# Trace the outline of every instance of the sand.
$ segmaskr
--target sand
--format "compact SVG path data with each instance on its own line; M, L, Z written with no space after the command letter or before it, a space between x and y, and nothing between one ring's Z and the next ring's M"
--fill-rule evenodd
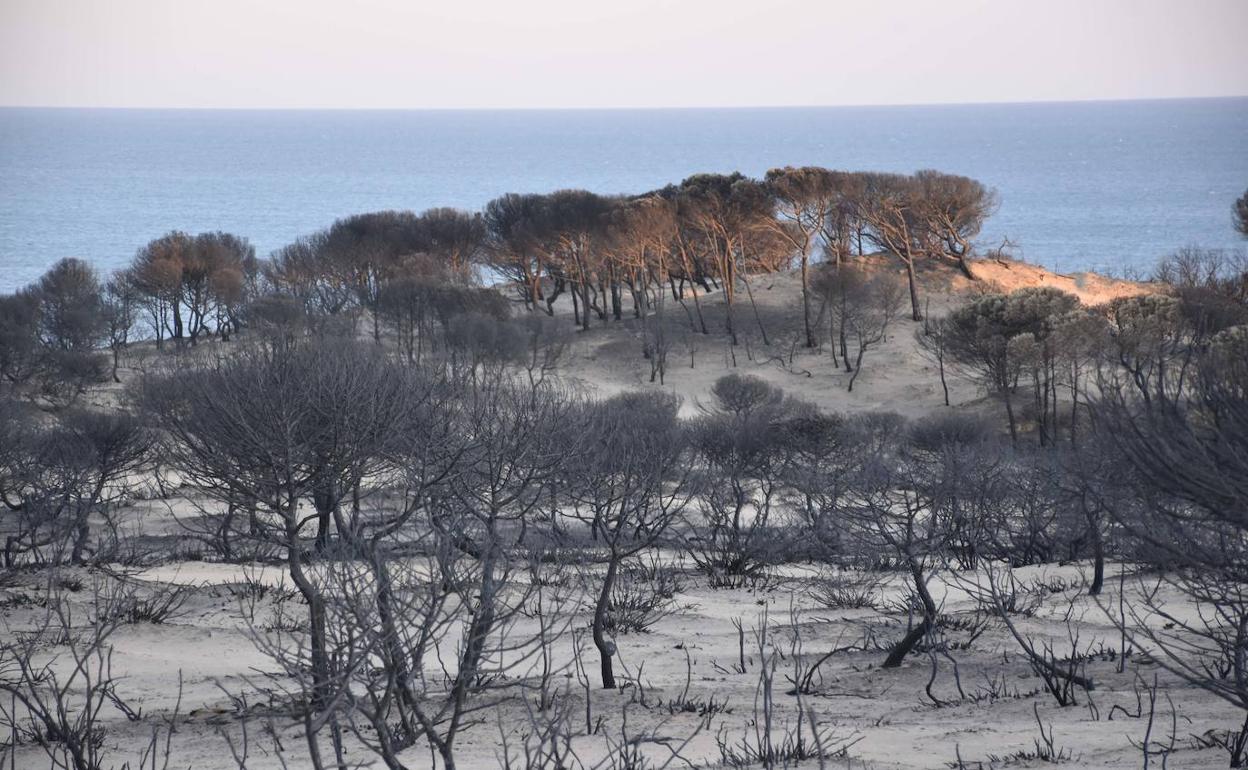
M667 312L675 330L663 389L682 397L684 415L694 414L709 397L712 384L730 371L759 377L826 411L846 413L889 411L916 419L946 408L937 363L924 355L915 336L923 326L910 321L908 303L889 327L885 341L869 349L852 393L847 390L851 374L834 361L829 345L813 351L800 345L800 275L790 272L753 278L753 296L772 344L765 347L746 294L739 292L735 314L741 342L734 351L724 333L724 305L722 292L713 291L699 299L711 335L691 333L681 306L669 302ZM1024 287L1052 286L1076 295L1090 308L1122 297L1158 290L1157 286L1087 274L1066 277L1026 263L994 260L973 260L974 283L949 267L928 268L920 274L920 300L928 317L937 318L974 296L990 291L1010 291ZM561 370L601 395L661 386L650 383L650 364L642 356L641 324L628 317L632 306L626 306L624 323L595 321L588 333L577 334ZM951 407L963 409L996 409L975 377L949 368L946 372ZM560 297L555 313L571 322L571 304ZM896 270L877 260L867 260L870 269ZM812 315L817 316L818 302L812 298Z
M1137 648L1119 673L1120 637L1112 622L1119 565L1111 564L1106 592L1099 604L1080 591L1090 565L1077 563L1018 569L1018 580L1070 586L1046 595L1035 616L1016 619L1024 632L1068 650L1068 615L1079 632L1079 650L1104 650L1087 664L1097 689L1074 706L1059 707L1042 687L999 622L990 622L981 636L951 660L939 658L932 690L943 703L936 704L923 693L932 675L932 657L914 654L897 670L880 669L884 653L875 649L838 652L823 665L816 689L800 698L789 693L792 668L874 632L884 642L904 632L907 615L866 609L834 609L820 604L812 594L823 568L812 564L787 564L765 583L740 589L712 589L690 569L673 601L680 609L645 632L617 637L624 689L591 691L592 707L607 734L619 736L627 713L629 728L679 743L693 735L684 753L693 762L716 766L718 736L731 743L753 732L761 662L758 650L748 651L745 671L738 670L738 621L749 638L765 621L784 655L776 670L777 719L793 724L800 710L813 714L827 737L850 747L827 767L906 768L977 767L1034 767L1048 764L1034 756L1044 728L1069 767L1137 768L1143 763L1138 745L1150 725L1137 697L1155 678L1162 688L1152 738L1173 745L1169 767L1225 767L1227 754L1192 737L1237 728L1242 717L1213 696L1177 680ZM119 693L145 716L137 723L105 707L107 765L137 760L153 729L182 699L171 767L235 768L222 733L240 738L240 696L253 706L246 716L252 740L248 769L283 766L262 729L277 667L256 649L244 625L237 584L250 577L279 588L287 582L281 567L174 560L156 565L112 568L143 585L179 584L191 593L182 613L163 624L127 624L112 638ZM738 318L750 348L738 347L735 367L722 334L694 335L694 367L678 340L664 385L650 385L635 321L602 325L575 336L560 368L595 394L606 395L628 389L661 387L683 397L685 414L696 413L716 378L731 370L755 374L828 411L891 410L914 418L945 409L996 409L973 379L950 375L951 407L945 407L934 364L920 355L913 322L899 318L879 350L872 350L852 394L828 352L761 346L744 304ZM1049 284L1075 292L1089 305L1153 287L1091 276L1062 277L1026 264L976 263L979 285L947 272L943 285L925 289L931 314L939 314L990 282L1006 288ZM500 728L518 741L529 712L513 701L466 732L458 748L461 768L497 767ZM755 278L754 295L777 340L791 337L800 306L795 275ZM178 538L178 519L196 514L190 501L177 495L170 501L139 501L122 513L129 526L150 536ZM0 634L15 633L39 616L21 597L38 595L41 575L23 572L0 590ZM969 619L975 607L953 574L934 575L932 589L947 615ZM289 767L306 767L305 746L289 720L273 717ZM698 733L699 716L662 707L686 691L691 700L727 704ZM47 766L39 747L24 742L16 752L15 767ZM558 678L577 715L583 710L583 691L569 670ZM893 575L875 589L878 602L902 597L901 579ZM702 299L710 325L722 323L722 298L716 292ZM430 752L420 745L401 755L410 768L430 767ZM574 744L586 761L600 753L601 737L579 737ZM85 586L71 600L85 609L92 581L106 576L76 569ZM568 666L572 640L563 638L553 650L556 661ZM366 764L375 758L349 745L348 759ZM275 590L256 606L263 617L281 592ZM644 743L651 756L665 757L663 742ZM582 610L571 622L583 627L588 617Z

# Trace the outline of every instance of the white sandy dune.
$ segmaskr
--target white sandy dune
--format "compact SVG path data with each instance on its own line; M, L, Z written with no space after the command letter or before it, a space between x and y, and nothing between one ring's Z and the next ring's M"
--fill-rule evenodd
M1046 694L1001 623L992 621L973 644L948 659L915 653L897 670L880 669L885 653L872 647L904 634L908 616L895 611L828 608L811 595L822 571L816 564L780 567L772 579L752 588L712 589L690 568L682 576L675 611L646 632L618 636L623 690L590 690L593 711L609 734L650 727L668 741L644 746L655 759L693 734L683 755L702 766L714 767L720 755L717 739L731 743L754 730L761 659L751 640L763 624L785 654L776 671L776 715L781 724L814 717L826 739L849 747L826 767L922 769L953 767L984 768L1049 766L1033 756L1043 731L1050 733L1066 767L1137 768L1143 763L1138 744L1149 728L1144 685L1162 684L1152 740L1173 741L1170 768L1225 768L1228 755L1192 736L1239 728L1233 709L1212 696L1179 681L1136 646L1123 671L1118 671L1121 640L1111 621L1119 591L1115 564L1099 605L1080 590L1089 568L1085 563L1018 569L1020 584L1052 586L1034 616L1018 619L1022 631L1069 649L1067 616L1079 631L1079 650L1101 650L1086 666L1097 688L1075 706L1060 707ZM179 616L163 624L127 624L113 639L120 694L143 710L144 722L132 722L108 707L106 749L112 765L135 760L150 737L152 721L168 716L182 697L171 768L234 769L223 733L240 740L240 699L246 697L251 750L247 768L306 767L306 747L290 720L272 715L277 741L263 730L269 698L281 689L273 662L256 650L242 619L238 585L251 578L275 588L256 605L264 618L288 581L281 567L184 560L125 570L132 581L185 585L191 596ZM694 413L715 380L729 370L757 375L828 411L892 410L914 418L945 408L934 364L920 356L912 323L902 315L878 350L871 351L853 393L845 391L848 375L834 367L829 352L788 348L800 309L797 279L791 274L756 278L752 289L774 345L763 346L743 293L738 324L749 344L737 347L735 368L722 329L722 300L717 292L700 299L714 334L675 340L664 387L684 397L686 413ZM652 386L633 319L574 334L561 370L601 395ZM1063 277L1021 264L978 263L979 285L953 275L927 276L924 292L934 315L989 283L1001 286L1056 285L1095 303L1149 287L1093 277ZM514 743L527 730L529 706L512 700L464 733L458 751L461 768L498 767L501 729ZM127 524L148 534L176 534L178 517L194 516L195 507L177 496L171 501L142 501L126 512ZM38 595L40 577L30 572L0 588L0 634L15 633L42 611L19 598ZM822 667L817 689L799 698L789 693L792 666L853 642L869 647L834 654ZM969 619L975 607L953 574L938 573L931 588L946 613ZM951 373L951 409L997 409L972 380ZM552 653L577 714L584 710L584 691L571 671L571 636L558 641ZM700 732L698 715L662 707L684 692L695 702L724 704ZM40 748L23 740L13 761L18 769L48 766ZM878 604L899 603L904 595L901 576L892 576L875 587ZM419 744L401 756L414 769L432 765L428 748ZM587 762L601 752L601 738L580 736L574 744ZM73 599L85 613L94 574L79 571L84 586ZM349 761L379 767L373 756L350 744ZM740 670L738 623L746 636L746 670ZM561 301L558 316L571 326L570 307ZM588 621L583 609L569 619L579 629ZM940 705L924 695L929 681ZM1127 591L1140 590L1133 577L1124 582Z

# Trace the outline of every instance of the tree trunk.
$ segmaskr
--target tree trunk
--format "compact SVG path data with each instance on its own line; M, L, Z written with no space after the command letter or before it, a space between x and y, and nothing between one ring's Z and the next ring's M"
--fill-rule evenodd
M297 502L292 496L286 513L287 555L287 565L293 582L303 597L309 609L309 627L312 671L312 684L311 703L315 711L322 709L329 701L329 664L326 649L326 613L323 598L303 570L303 558L297 534ZM313 731L305 731L311 759L316 767L323 767L317 737Z
M709 334L703 314L701 310L696 287L693 290L693 300L700 330L703 335Z
M917 288L917 282L914 269L913 256L904 259L907 275L910 297L912 305L912 320L917 322L922 320L922 316Z
M83 559L87 543L89 539L89 517L90 507L85 510L78 513L75 524L73 542L71 556L71 563L77 565L83 563Z
M882 665L883 668L898 668L906 656L914 647L930 630L931 622L925 614L919 625L915 626L892 650Z
M977 279L972 270L967 260L965 252L964 252L957 255L959 268L966 278L973 281Z
M853 373L848 384L848 392L852 392L855 381L861 371L862 362L864 357L866 347L860 340L858 347Z
M1078 406L1078 374L1076 370L1072 375L1070 390L1071 394L1070 423L1070 442L1072 447L1077 446L1077 428Z
M751 285L748 280L744 275L742 279L747 291L747 295L751 305L752 311L761 335L763 343L766 347L770 345L766 330L757 308L753 294Z
M1003 390L1004 399L1007 415L1009 430L1013 446L1017 446L1018 440L1016 421L1009 389L1007 385Z
M409 666L401 645L396 627L392 596L392 585L388 569L377 550L374 546L370 551L369 556L377 584L376 601L379 621L386 639L385 643L390 660L388 664L392 671L399 696L406 707L411 708L415 702L410 680L411 676Z
M946 378L944 362L944 351L943 347L944 343L942 338L940 351L938 357L938 362L940 381L942 386L945 406L950 406L949 390Z
M840 363L837 352L835 317L835 313L829 313L829 346L834 367L839 369Z
M891 651L882 665L886 669L900 666L906 656L914 647L928 632L934 624L936 615L936 605L929 592L921 568L914 558L909 557L910 571L915 584L916 592L923 605L923 618L920 624L912 629Z
M1088 592L1089 596L1099 596L1103 588L1105 568L1104 559L1104 546L1102 532L1096 516L1089 510L1085 501L1083 505L1093 552L1094 564L1094 572L1093 579Z
M838 328L838 333L840 348L840 354L846 372L852 372L853 368L849 360L846 327L844 314Z
M733 304L731 294L725 292L725 301L726 329L730 338L732 346L738 345L738 340L734 324L733 311Z
M1090 596L1099 596L1103 589L1105 569L1103 545L1099 533L1094 538L1093 542L1094 554L1094 576L1088 592Z
M616 685L613 673L613 658L615 650L614 644L605 638L605 628L611 592L618 570L618 560L613 554L596 604L592 627L592 635L594 643L599 653L601 662L601 676L603 689L613 689Z
M328 545L328 539L332 525L333 507L333 498L334 494L331 482L324 482L316 485L313 491L313 502L317 515L317 532L315 542L315 547L318 552L323 551Z
M582 281L582 313L581 318L583 331L589 331L590 327L590 309L591 305L590 298L590 285L588 281Z
M809 289L808 282L808 256L803 252L801 259L801 272L803 315L804 326L807 348L815 348L816 344L811 323L810 314Z

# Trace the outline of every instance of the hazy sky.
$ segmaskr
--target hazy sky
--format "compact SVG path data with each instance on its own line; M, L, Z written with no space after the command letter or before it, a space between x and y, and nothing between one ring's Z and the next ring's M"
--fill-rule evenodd
M0 0L0 105L179 107L598 107L862 104L1248 95L1248 0L609 0L51 0Z

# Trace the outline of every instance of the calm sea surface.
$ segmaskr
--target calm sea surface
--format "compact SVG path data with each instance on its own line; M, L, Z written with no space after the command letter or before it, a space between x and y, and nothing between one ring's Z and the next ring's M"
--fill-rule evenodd
M1006 236L1020 245L1023 258L1062 270L1146 271L1163 253L1186 244L1231 248L1241 245L1230 225L1230 203L1248 187L1248 98L1237 99L919 107L581 111L182 111L0 109L0 292L25 285L61 256L83 257L105 270L123 265L144 242L171 229L230 231L250 238L261 256L346 214L390 208L422 209L439 205L476 208L500 193L581 187L604 193L641 192L697 172L739 170L753 176L780 165L819 165L848 169L902 171L931 168L973 176L997 188L1003 203L981 236L987 246Z

